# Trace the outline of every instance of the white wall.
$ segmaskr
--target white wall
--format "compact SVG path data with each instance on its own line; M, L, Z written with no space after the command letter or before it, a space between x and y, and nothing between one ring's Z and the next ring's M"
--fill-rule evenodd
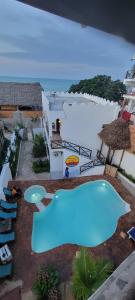
M66 164L65 162L68 157L74 155L78 157L79 158L79 162L77 166L71 167L69 167L69 177L75 177L79 175L80 175L80 166L84 164L89 162L91 160L83 156L81 156L76 153L66 149L64 149L63 152L63 178L65 174L65 169L67 165Z
M3 187L7 187L9 181L13 179L12 178L11 171L9 167L9 163L5 164L4 165L1 172L0 177L0 198L5 199L5 197L3 193Z
M80 177L84 176L99 175L103 175L104 174L105 166L106 165L102 165L100 166L96 166L84 172L80 175Z
M50 150L50 169L51 177L52 179L63 178L63 153L61 148L61 151L56 149L57 150ZM59 154L56 156L53 154L55 153Z
M129 152L125 151L124 154L121 164L121 168L125 170L127 174L129 174L133 176L134 178L135 176L135 154L133 154ZM113 159L112 163L118 165L119 163L122 151L116 151Z
M63 111L50 111L49 114L49 134L51 138L52 134L52 124L53 122L56 123L56 119L60 119L62 124L65 117L65 115ZM60 127L60 131L61 133L61 129Z
M64 104L63 108L65 113L65 118L62 124L61 129L61 135L62 139L73 142L82 146L85 146L91 149L99 149L101 144L101 141L97 134L101 131L102 127L103 124L110 123L116 116L116 108L117 110L117 114L119 109L118 106L107 103L103 105L104 104L97 104L90 102L92 103L85 103L79 104L73 103L71 107L67 104Z
M130 193L135 197L135 184L129 180L119 172L118 172L117 176L119 180L120 178L121 183L125 186Z

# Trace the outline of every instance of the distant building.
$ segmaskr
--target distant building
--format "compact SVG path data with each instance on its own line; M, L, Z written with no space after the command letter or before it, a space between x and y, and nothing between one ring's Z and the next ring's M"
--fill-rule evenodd
M101 129L103 124L113 121L118 115L120 108L117 103L111 102L93 95L83 94L63 93L65 92L57 93L52 92L44 94L42 98L43 104L43 126L45 134L49 159L50 157L50 162L51 178L64 178L66 165L69 167L69 177L80 176L94 174L103 174L103 163L104 165L103 157L99 157L99 151L101 146L101 142L98 133Z
M0 82L0 111L16 111L17 109L22 110L29 111L33 111L37 110L38 111L42 110L42 93L43 89L40 84L41 83L25 83L5 82Z
M131 69L132 70L127 71L124 81L124 83L126 86L127 90L127 94L122 96L125 98L124 99L127 101L127 105L126 110L127 108L128 112L135 113L135 65L133 65ZM135 60L135 56L133 56L132 60Z

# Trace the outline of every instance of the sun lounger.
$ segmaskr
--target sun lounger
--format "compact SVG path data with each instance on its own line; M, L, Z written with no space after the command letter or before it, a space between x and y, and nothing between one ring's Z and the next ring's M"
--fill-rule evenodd
M12 198L13 197L12 192L9 188L4 187L3 189L4 195Z
M135 242L135 227L133 227L127 232L129 236L129 238L130 238L134 240Z
M2 233L7 232L12 230L12 224L11 219L8 219L0 221L0 233Z
M11 233L0 234L0 244L2 244L12 241L14 241L15 237L15 232L11 232Z
M7 276L10 276L12 271L12 262L11 262L7 264L0 265L0 278L3 278Z
M17 209L17 203L10 203L1 199L0 202L0 206L4 209L8 209L6 210L13 209Z
M15 211L13 212L5 212L1 210L0 211L0 218L3 219L10 219L8 218L15 219L16 217L16 212Z

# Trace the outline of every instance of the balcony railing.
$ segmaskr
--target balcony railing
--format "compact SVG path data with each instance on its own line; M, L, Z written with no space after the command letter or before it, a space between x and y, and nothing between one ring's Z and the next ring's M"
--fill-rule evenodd
M135 70L133 69L134 70L127 71L125 79L135 79Z
M68 141L62 140L53 140L55 141L51 141L51 147L56 149L65 148L74 152L78 153L78 154L89 158L90 160L91 158L92 150L91 150L87 148L76 144Z

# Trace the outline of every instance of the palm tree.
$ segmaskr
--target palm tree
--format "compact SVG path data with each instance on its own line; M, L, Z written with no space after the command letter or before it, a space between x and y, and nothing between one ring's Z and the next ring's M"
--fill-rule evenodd
M73 263L73 268L72 285L72 289L75 299L79 300L83 300L88 299L89 296L94 293L99 286L106 280L111 273L113 269L113 266L111 262L103 259L94 259L92 255L87 252L89 251L85 248L81 248L81 249L76 256Z

